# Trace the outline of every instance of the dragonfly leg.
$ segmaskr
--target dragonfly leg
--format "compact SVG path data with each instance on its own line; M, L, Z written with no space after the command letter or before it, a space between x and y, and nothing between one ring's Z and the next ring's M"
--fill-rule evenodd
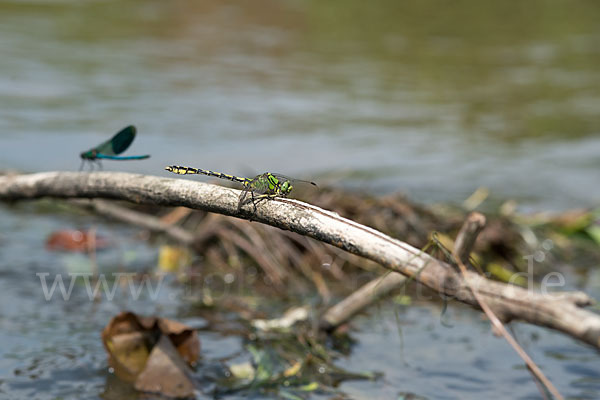
M248 191L246 190L244 190L241 194L239 199L238 206L238 211L240 211L242 206L247 202L246 199Z
M276 198L277 196L278 195L270 194L263 194L259 196L254 197L254 193L252 193L252 202L254 207L254 211L256 214L257 209L257 205L261 202L266 200Z
M254 191L248 190L243 192L240 196L240 198L238 204L238 211L247 203L252 203L253 205L254 212L255 214L257 210L256 205L257 204L259 203L256 201L256 197L260 199L263 196L255 197ZM248 198L246 198L249 191L251 197L247 199Z
M273 199L279 196L272 194L263 194L252 199L254 207L254 211L256 212L257 210L256 206L261 202L269 199Z
M250 191L251 197L250 201L252 202L253 208L254 213L256 213L257 209L256 207L255 196L253 191Z
M240 197L238 204L238 212L242 206L246 204L252 202L254 214L257 212L257 205L261 202L268 199L273 199L277 197L286 197L281 195L275 194L267 194L255 195L255 191L249 190L243 192ZM250 194L250 198L246 198L249 192Z
M85 164L85 160L83 158L82 160L79 168L79 172L81 172L82 171Z

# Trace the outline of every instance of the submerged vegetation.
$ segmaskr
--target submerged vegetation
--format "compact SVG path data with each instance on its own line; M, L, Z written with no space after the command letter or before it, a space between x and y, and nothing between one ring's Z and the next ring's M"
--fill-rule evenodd
M208 323L199 330L243 337L249 359L244 361L224 359L220 370L198 363L196 378L201 389L218 397L233 393L272 395L292 399L302 399L313 393L343 396L336 388L341 381L357 379L378 379L385 371L351 371L337 364L339 356L353 352L352 321L334 326L328 333L323 330L320 317L335 304L351 295L365 283L384 277L389 273L377 264L310 238L262 224L182 207L168 208L144 205L136 206L98 200L69 200L70 205L147 230L151 235L141 235L159 246L158 271L145 269L138 278L161 271L174 275L186 294L182 300ZM574 267L583 278L590 266L600 262L599 216L597 211L575 211L554 215L546 214L524 215L516 213L512 202L506 202L496 210L487 210L487 224L478 237L471 255L471 266L492 279L522 285L540 281L545 273ZM310 193L312 203L410 244L445 261L451 261L453 242L469 211L465 207L482 206L472 198L462 206L418 206L399 194L381 197L333 189ZM69 248L64 232L49 237L49 246L61 245L63 250L87 250L92 254L107 244L105 239L87 231L78 236L81 241ZM386 296L404 307L422 301L411 278ZM63 202L43 201L45 213L64 209ZM447 304L445 298L433 296L433 301L442 303L445 311ZM532 260L546 267L530 269Z

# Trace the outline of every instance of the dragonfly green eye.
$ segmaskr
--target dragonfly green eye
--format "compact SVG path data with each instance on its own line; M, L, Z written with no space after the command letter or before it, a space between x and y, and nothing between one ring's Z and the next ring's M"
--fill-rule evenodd
M291 181L285 181L281 186L281 192L285 194L289 194L292 191L293 187L290 182Z

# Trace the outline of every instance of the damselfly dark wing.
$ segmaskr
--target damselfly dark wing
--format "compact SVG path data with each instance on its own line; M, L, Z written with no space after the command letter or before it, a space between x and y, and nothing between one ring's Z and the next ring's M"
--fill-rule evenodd
M136 128L131 125L126 127L113 136L111 139L103 143L96 147L96 153L106 155L108 156L117 155L123 152L130 146L134 139L136 134Z

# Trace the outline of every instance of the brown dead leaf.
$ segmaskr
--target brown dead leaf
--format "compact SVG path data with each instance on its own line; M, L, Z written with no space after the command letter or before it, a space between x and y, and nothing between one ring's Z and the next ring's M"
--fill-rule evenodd
M192 371L180 356L177 350L167 336L161 335L159 340L152 350L149 357L145 368L138 376L134 385L137 390L145 392L157 393L171 397L180 398L186 398L194 396L195 385L191 377Z
M149 349L151 347L145 334L141 332L124 333L116 336L107 342L107 348L111 358L110 364L114 369L116 375L127 381L133 381L138 374L144 369L149 355Z
M176 321L162 318L158 320L159 327L162 333L167 335L181 356L188 364L192 365L196 363L200 355L200 343L196 331L185 325Z
M58 230L49 235L46 241L46 247L48 250L59 251L84 252L89 250L91 239L89 232L77 230ZM95 237L94 246L96 249L100 249L108 247L108 241L104 238L96 236Z
M109 358L109 364L114 370L116 375L123 380L133 382L146 366L152 351L160 337L164 336L168 338L176 350L182 361L192 365L198 360L200 353L200 343L196 331L185 325L175 321L156 317L143 317L130 312L122 312L113 318L102 332L102 339Z

